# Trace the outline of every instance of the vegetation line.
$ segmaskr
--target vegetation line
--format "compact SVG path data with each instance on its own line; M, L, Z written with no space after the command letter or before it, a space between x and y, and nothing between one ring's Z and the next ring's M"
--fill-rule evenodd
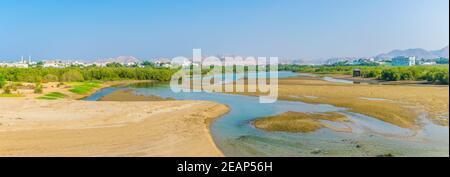
M339 74L352 75L353 70L357 69L361 69L361 77L366 78L373 78L386 81L398 81L402 80L419 81L425 80L437 84L449 84L449 65L429 66L415 66L405 67L383 66L312 66L290 65L280 65L279 70L298 72L314 73L323 74Z

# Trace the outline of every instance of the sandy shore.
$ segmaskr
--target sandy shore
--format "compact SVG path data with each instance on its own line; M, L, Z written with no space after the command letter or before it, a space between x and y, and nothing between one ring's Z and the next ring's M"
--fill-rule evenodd
M173 101L151 102L92 102L73 100L59 100L49 101L30 98L0 98L0 108L1 112L0 119L0 156L224 156L216 146L212 138L208 127L211 120L228 112L228 108L224 105L202 101Z

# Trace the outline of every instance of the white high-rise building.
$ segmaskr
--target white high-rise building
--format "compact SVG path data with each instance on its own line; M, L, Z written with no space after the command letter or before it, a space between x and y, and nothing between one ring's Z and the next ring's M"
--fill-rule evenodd
M396 57L392 59L392 66L412 66L416 65L416 57L406 57L402 56L400 57Z

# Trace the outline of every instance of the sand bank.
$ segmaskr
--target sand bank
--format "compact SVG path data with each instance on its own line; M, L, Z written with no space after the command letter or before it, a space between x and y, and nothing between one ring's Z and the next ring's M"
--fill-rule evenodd
M344 115L337 113L333 112L317 113L311 113L291 112L287 112L282 114L258 119L252 122L257 128L269 131L294 132L306 133L313 132L323 128L327 128L339 132L352 132L352 128L340 128L323 122L320 120L325 120L333 122L349 122L350 120Z
M99 101L166 101L175 100L173 99L167 98L163 98L158 96L150 95L137 94L135 93L131 90L119 90L114 92L99 99Z
M228 112L228 108L224 105L203 101L172 101L150 102L91 102L65 99L49 101L30 98L0 98L0 109L2 113L0 117L0 156L219 156L223 155L214 143L208 127L211 120Z

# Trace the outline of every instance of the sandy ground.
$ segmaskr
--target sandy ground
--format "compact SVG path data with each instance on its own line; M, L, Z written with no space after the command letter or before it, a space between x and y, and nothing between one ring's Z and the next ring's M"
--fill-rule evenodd
M131 101L124 102L112 101L92 102L77 100L86 96L72 93L65 87L58 87L53 83L46 83L44 87L44 93L59 92L66 94L67 98L55 100L41 100L36 98L44 94L35 94L30 90L25 89L19 90L23 97L13 98L0 98L0 156L195 156L223 156L222 152L217 148L212 138L209 126L213 120L230 111L227 106L211 102L201 101ZM130 81L118 81L104 83L93 91L113 85L130 83Z
M107 81L100 84L98 88L94 88L89 92L85 94L78 94L70 92L69 89L73 87L71 85L74 83L66 83L63 85L58 86L59 82L55 82L43 83L43 88L44 92L41 94L37 94L33 93L34 89L19 89L12 93L18 93L28 98L36 98L50 92L59 92L64 94L68 96L67 100L68 99L72 99L73 100L77 99L81 99L90 95L95 92L104 88L105 88L118 85L124 85L136 83L152 82L153 81L148 81L128 80L124 80L122 81ZM26 86L33 88L35 84L31 83L22 83Z

